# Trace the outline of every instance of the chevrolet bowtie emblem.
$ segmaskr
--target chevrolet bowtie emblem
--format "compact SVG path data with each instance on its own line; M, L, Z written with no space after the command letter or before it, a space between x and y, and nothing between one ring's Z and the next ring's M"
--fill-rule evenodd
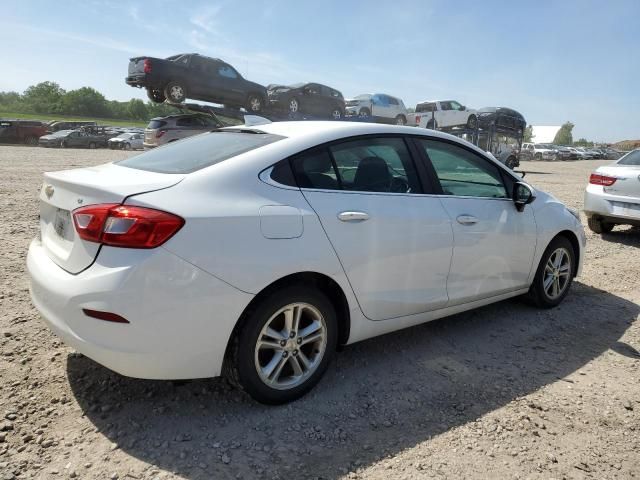
M50 185L47 185L44 190L45 193L47 197L48 198L50 199L54 193L54 187Z

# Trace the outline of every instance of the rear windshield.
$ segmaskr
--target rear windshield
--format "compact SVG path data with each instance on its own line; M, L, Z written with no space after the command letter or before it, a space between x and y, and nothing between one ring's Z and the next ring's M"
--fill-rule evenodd
M151 120L147 126L148 129L157 129L162 127L166 125L167 123L166 121L158 120Z
M640 150L635 150L630 152L619 160L617 164L624 165L640 166Z
M190 173L215 164L236 156L272 143L285 138L277 135L261 133L246 133L217 131L198 135L185 140L167 145L115 163L121 166L160 173Z

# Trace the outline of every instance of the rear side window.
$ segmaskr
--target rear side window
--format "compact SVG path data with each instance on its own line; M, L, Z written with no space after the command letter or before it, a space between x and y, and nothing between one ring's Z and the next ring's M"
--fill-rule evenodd
M618 164L623 165L625 165L640 166L640 150L635 150L630 152L618 161Z
M294 158L292 164L297 182L300 187L330 190L344 190L364 192L397 193L420 193L421 189L411 156L402 138L368 138L339 143L329 147L308 151Z
M217 131L196 136L183 141L167 145L115 163L121 166L160 173L190 173L275 142L284 138L278 135L259 133L246 133Z
M147 126L148 129L157 129L162 127L166 125L167 123L166 121L156 120L151 120Z

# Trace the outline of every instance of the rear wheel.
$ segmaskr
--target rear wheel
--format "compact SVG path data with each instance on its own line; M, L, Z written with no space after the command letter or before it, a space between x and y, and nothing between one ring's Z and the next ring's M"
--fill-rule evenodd
M571 285L573 278L576 253L568 239L562 236L558 236L552 240L542 256L535 276L533 282L527 295L527 299L536 306L543 308L551 308L557 306L564 298L567 294Z
M299 111L300 105L298 100L294 98L293 98L289 101L288 105L288 109L290 113L296 113Z
M369 109L365 107L363 108L361 108L358 115L362 118L370 117L371 115L371 113Z
M400 114L401 115L397 115L395 119L395 123L398 125L406 125L407 121L406 122L406 118L404 115Z
M88 146L89 146L90 149L95 149L96 147L96 143L94 142L90 142Z
M182 103L186 98L186 90L183 85L177 82L171 82L165 86L164 93L165 97L171 102L176 103Z
M589 217L588 220L588 226L593 232L597 234L610 233L615 225L611 223L603 222L602 220L595 217Z
M166 97L164 93L161 89L157 89L147 88L147 95L149 99L150 100L155 103L161 103L165 101Z
M263 300L249 313L245 323L234 341L231 356L227 362L226 374L257 401L269 404L280 404L295 400L308 392L318 382L325 371L335 351L337 342L337 321L333 305L321 291L303 286L291 286L279 290Z

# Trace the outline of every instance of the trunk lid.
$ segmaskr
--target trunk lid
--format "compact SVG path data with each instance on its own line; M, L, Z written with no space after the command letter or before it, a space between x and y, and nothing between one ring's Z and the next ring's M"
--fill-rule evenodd
M599 168L596 172L606 175L616 177L618 180L612 185L607 187L603 187L603 191L608 194L627 197L631 197L632 203L640 203L640 166L614 164Z
M186 176L181 174L164 174L133 169L112 164L99 165L101 166L56 172L44 173L44 183L39 194L40 206L40 234L43 247L51 259L62 268L71 273L78 273L92 264L100 248L100 244L80 239L73 224L72 213L77 208L93 204L108 203L121 203L129 196L170 187L180 182Z

